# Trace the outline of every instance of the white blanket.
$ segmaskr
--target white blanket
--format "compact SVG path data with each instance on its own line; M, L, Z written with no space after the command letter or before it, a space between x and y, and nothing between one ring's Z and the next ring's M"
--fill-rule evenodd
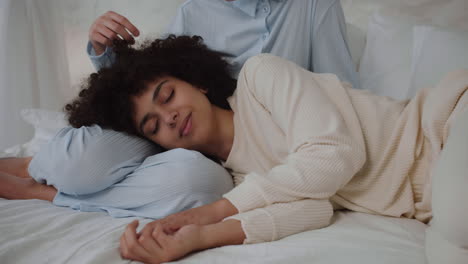
M415 220L384 217L352 212L336 212L332 225L323 229L305 232L274 242L250 245L228 246L207 250L193 254L174 263L304 263L330 264L355 263L364 264L425 263L424 246L424 235L425 225ZM101 263L130 263L121 259L118 252L119 238L127 224L136 218L112 218L104 213L85 213L66 208L57 207L46 201L32 200L6 200L0 198L0 264L43 263ZM146 219L141 221L140 227L151 220Z

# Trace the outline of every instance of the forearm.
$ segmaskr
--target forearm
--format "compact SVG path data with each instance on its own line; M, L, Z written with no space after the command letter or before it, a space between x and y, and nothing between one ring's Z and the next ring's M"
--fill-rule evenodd
M246 236L242 228L241 222L239 220L231 219L219 223L202 226L200 232L200 246L199 250L217 247L228 245L235 245L242 244L246 237Z
M54 187L41 184L35 181L31 177L30 179L17 177L6 173L0 172L0 197L8 199L37 199L44 200L52 202L57 192L57 191Z
M30 178L30 176L28 172L28 168L29 164L32 159L32 157L26 157L22 158L1 158L0 161L0 172L2 172L15 176L23 178Z
M26 192L22 194L22 198L17 198L20 199L36 199L48 201L52 202L55 197L57 193L57 191L53 186L49 186L44 184L41 184L37 182L33 183L31 188Z
M180 219L181 223L179 225L181 226L191 224L204 225L217 223L221 221L225 218L234 215L238 213L237 209L226 199L224 198L213 203L203 206L184 211L168 217L172 222L173 218Z
M203 206L191 209L170 215L163 219L154 221L147 224L140 234L145 234L148 236L152 233L155 227L159 224L163 226L163 230L168 233L173 233L188 225L193 225L202 226L219 223L225 218L237 214L238 210L228 200L224 198L213 203Z

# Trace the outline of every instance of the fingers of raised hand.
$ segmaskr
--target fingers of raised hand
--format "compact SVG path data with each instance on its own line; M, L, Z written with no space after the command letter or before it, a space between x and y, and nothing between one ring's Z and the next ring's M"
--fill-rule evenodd
M125 17L119 14L112 11L108 11L105 15L110 18L117 23L121 25L128 30L131 34L135 36L139 36L140 33L138 29Z
M135 42L134 41L134 38L128 32L124 26L111 19L107 19L103 20L101 25L98 29L101 34L105 33L109 35L107 36L112 39L116 39L119 36L123 38L125 40L131 43Z
M104 26L99 26L99 29L92 33L90 37L91 40L107 46L110 46L115 38L117 38L117 34Z
M92 25L90 29L89 37L91 41L107 46L111 45L113 40L120 37L125 40L131 43L134 43L134 39L133 36L137 36L140 34L138 29L124 17L112 11L108 11L97 19Z

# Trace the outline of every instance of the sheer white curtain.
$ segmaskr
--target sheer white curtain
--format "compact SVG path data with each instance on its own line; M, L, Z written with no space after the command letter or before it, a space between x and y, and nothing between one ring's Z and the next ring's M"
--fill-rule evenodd
M0 0L0 52L1 56L0 63L0 149L27 141L32 135L32 128L20 119L20 110L26 108L40 108L52 110L59 110L63 105L74 93L70 88L69 74L64 37L63 20L59 0Z

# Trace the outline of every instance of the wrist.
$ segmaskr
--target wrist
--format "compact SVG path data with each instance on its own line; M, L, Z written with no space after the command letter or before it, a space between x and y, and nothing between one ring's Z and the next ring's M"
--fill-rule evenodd
M246 237L239 220L231 219L226 221L225 221L214 224L201 226L200 229L200 237L199 241L200 249L204 249L218 247L228 245L235 245L242 244Z
M216 222L222 221L224 218L237 214L238 212L237 208L228 200L225 198L222 199L218 201L213 204L214 205L217 217L217 221Z
M94 50L95 56L99 56L105 52L106 47L104 45L97 43L93 41L89 41L91 42L91 45Z

